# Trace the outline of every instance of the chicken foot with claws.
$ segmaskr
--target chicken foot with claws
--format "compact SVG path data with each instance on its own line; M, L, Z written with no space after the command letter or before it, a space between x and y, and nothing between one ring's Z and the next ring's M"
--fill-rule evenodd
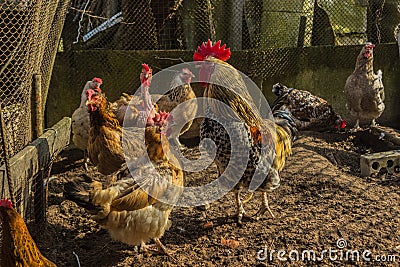
M238 213L237 216L239 217L237 218L239 226L240 225L242 225L242 219L243 217L246 213L243 206L245 204L251 200L254 194L255 193L251 193L249 197L243 201L241 201L240 196L240 190L237 190L236 195L236 201Z
M262 199L262 204L260 208L256 214L255 213L256 219L257 220L259 220L260 219L262 215L264 215L266 211L268 211L272 217L272 218L276 218L275 217L270 208L268 204L267 194L268 193L264 192L262 194L263 201Z
M173 252L174 254L174 251L169 251L162 243L159 238L155 238L152 240L156 243L152 245L147 245L143 242L141 243L140 248L140 252L148 256L150 256L152 252L166 255L175 260L175 259L172 255Z

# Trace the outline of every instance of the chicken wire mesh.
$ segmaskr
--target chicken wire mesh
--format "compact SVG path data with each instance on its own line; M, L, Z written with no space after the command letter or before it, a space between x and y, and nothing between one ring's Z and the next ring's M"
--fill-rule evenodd
M78 43L80 48L101 48L131 50L195 49L199 43L208 38L213 40L222 39L234 50L279 48L288 47L326 45L349 45L362 44L368 40L375 43L393 42L393 30L400 18L397 10L398 0L208 0L141 0L137 1L117 0L73 0L70 9L72 15L66 26L64 37L67 46Z
M1 197L8 197L12 199L17 210L28 220L43 220L45 212L45 206L43 192L40 188L43 183L43 173L47 173L48 166L43 166L38 175L29 178L12 176L7 163L19 152L34 139L33 130L32 115L40 117L38 121L43 121L43 112L55 57L67 9L70 0L48 0L16 1L0 1L0 85L1 117L3 122L0 128L1 132L0 160L1 182ZM33 78L36 74L41 77L40 95L41 99L32 98L33 88Z
M63 52L99 49L113 50L115 54L130 50L195 50L199 44L209 38L214 41L221 39L233 51L251 51L253 55L251 66L246 66L247 57L237 61L235 66L252 78L258 77L267 78L279 74L283 75L287 72L292 72L296 66L296 58L305 53L307 46L334 46L357 45L370 41L376 44L394 42L393 32L400 19L400 14L397 10L399 0L140 0L136 1L122 0L72 0L62 37L63 37ZM85 69L81 69L82 79L88 78ZM101 53L97 63L102 64Z

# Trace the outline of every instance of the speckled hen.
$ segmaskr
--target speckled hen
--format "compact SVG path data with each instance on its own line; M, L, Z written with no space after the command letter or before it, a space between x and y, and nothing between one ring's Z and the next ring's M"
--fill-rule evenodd
M271 110L286 110L290 112L295 119L297 130L308 130L321 131L333 129L342 129L346 127L346 121L337 113L333 109L333 108L326 100L314 95L307 91L287 87L280 83L278 83L273 86L272 92L279 97L271 105Z

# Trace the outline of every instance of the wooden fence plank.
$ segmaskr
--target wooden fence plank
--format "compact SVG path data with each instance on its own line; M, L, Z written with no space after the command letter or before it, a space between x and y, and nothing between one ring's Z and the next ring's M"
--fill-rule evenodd
M39 175L39 180L35 180L34 177L51 167L50 163L57 156L59 152L69 144L70 136L71 118L65 117L52 127L47 129L43 134L15 155L9 159L9 172L13 182L13 187L15 199L15 205L24 218L30 218L36 207L32 210L32 203L36 206L40 205L41 212L45 215L45 203L37 203L33 199L35 198L36 200L45 199L41 194L45 194L43 184L37 184L44 182L40 179L44 178ZM37 187L33 187L35 183Z

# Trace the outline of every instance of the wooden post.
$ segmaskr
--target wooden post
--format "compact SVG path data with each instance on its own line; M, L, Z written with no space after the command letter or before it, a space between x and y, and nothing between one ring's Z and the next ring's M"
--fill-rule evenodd
M355 5L358 5L363 7L367 7L369 3L369 1L367 0L355 0Z
M300 21L298 37L297 47L303 47L305 42L306 23L307 19L306 16L300 16Z
M230 26L230 32L232 32L234 37L230 39L230 48L234 50L242 50L242 30L243 25L242 24L244 8L244 0L234 0L232 4L232 14Z
M208 20L210 32L210 37L212 41L216 41L216 33L214 25L213 12L213 8L211 2L211 0L207 0Z
M397 41L399 49L399 56L400 54L400 24L398 25L397 25L396 29L396 33Z
M33 140L37 138L41 135L43 134L43 125L44 116L43 118L42 91L42 78L41 74L34 74L33 76L32 93L32 127L33 137L32 135Z
M11 202L15 204L14 191L14 185L13 180L10 173L9 156L10 156L6 142L7 142L5 133L6 129L2 111L1 102L0 104L0 125L1 127L0 132L2 144L1 145L3 150L4 156L5 172L7 180L8 185L9 195ZM5 192L3 187L2 190ZM2 186L4 186L4 182Z
M53 50L48 49L47 53L50 53L50 60L48 64L48 70L42 73L44 76L44 81L41 82L42 107L42 112L43 124L44 126L44 112L46 107L46 103L48 92L50 86L50 82L57 53L61 38L63 26L64 26L65 18L70 1L62 1L64 2L59 1L59 3L54 15L52 28L51 31L57 33L54 37L52 33L52 39L47 40L48 44L54 44ZM42 132L43 134L43 129Z

